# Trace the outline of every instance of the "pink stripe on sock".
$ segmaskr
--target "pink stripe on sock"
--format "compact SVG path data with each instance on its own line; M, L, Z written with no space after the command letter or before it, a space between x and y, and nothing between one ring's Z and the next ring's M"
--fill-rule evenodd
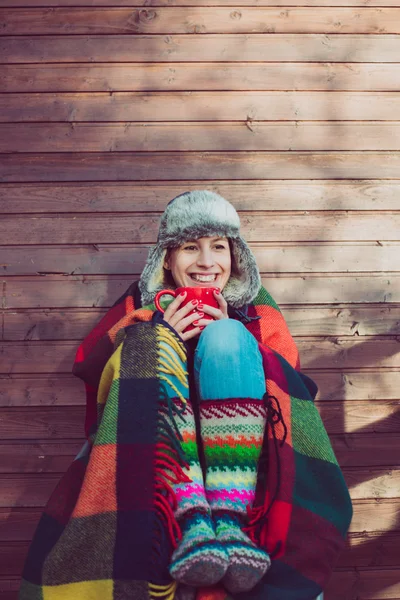
M254 491L243 490L241 491L235 489L228 491L229 490L217 491L207 491L207 498L209 502L216 502L229 500L233 502L237 501L238 499L243 503L251 503L254 499Z
M194 496L204 498L204 487L200 485L192 484L194 485L188 484L183 487L175 488L175 493L178 501L185 499L189 499Z

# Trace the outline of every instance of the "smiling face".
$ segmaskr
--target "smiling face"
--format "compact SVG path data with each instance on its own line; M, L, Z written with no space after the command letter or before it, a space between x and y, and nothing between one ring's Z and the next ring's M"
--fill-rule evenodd
M196 240L186 242L177 248L170 250L164 262L164 268L169 269L177 287L219 287L222 291L228 281L231 273L231 255L229 243L227 238L209 237L203 237Z

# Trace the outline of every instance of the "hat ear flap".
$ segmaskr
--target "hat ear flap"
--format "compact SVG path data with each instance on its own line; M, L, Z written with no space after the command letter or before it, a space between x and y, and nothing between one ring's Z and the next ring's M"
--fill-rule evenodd
M254 255L243 238L239 236L230 240L231 253L234 260L235 266L230 278L223 291L223 295L227 302L234 308L239 308L252 301L256 296L261 286L261 279L256 261Z
M168 282L165 279L164 262L167 255L167 250L158 245L156 245L150 249L147 261L139 281L139 287L141 294L142 305L145 306L153 303L155 294L168 286Z

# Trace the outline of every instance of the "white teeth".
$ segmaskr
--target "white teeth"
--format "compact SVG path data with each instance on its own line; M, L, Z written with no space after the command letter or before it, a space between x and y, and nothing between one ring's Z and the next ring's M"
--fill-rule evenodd
M195 280L201 282L210 282L215 281L216 277L216 275L207 275L191 274L191 277Z

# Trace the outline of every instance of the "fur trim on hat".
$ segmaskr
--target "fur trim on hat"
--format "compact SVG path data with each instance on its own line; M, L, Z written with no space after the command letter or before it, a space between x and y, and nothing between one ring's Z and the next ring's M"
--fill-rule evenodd
M161 218L160 227L156 246L150 249L147 261L139 281L139 286L143 305L151 304L154 300L155 294L160 290L172 287L176 287L169 272L163 268L166 253L168 248L176 248L187 241L205 237L217 236L226 237L230 240L233 261L231 275L222 293L227 302L234 308L240 308L254 299L258 292L261 285L261 279L254 255L240 234L240 219L234 207L220 195L209 191L198 190L182 194L171 200Z

